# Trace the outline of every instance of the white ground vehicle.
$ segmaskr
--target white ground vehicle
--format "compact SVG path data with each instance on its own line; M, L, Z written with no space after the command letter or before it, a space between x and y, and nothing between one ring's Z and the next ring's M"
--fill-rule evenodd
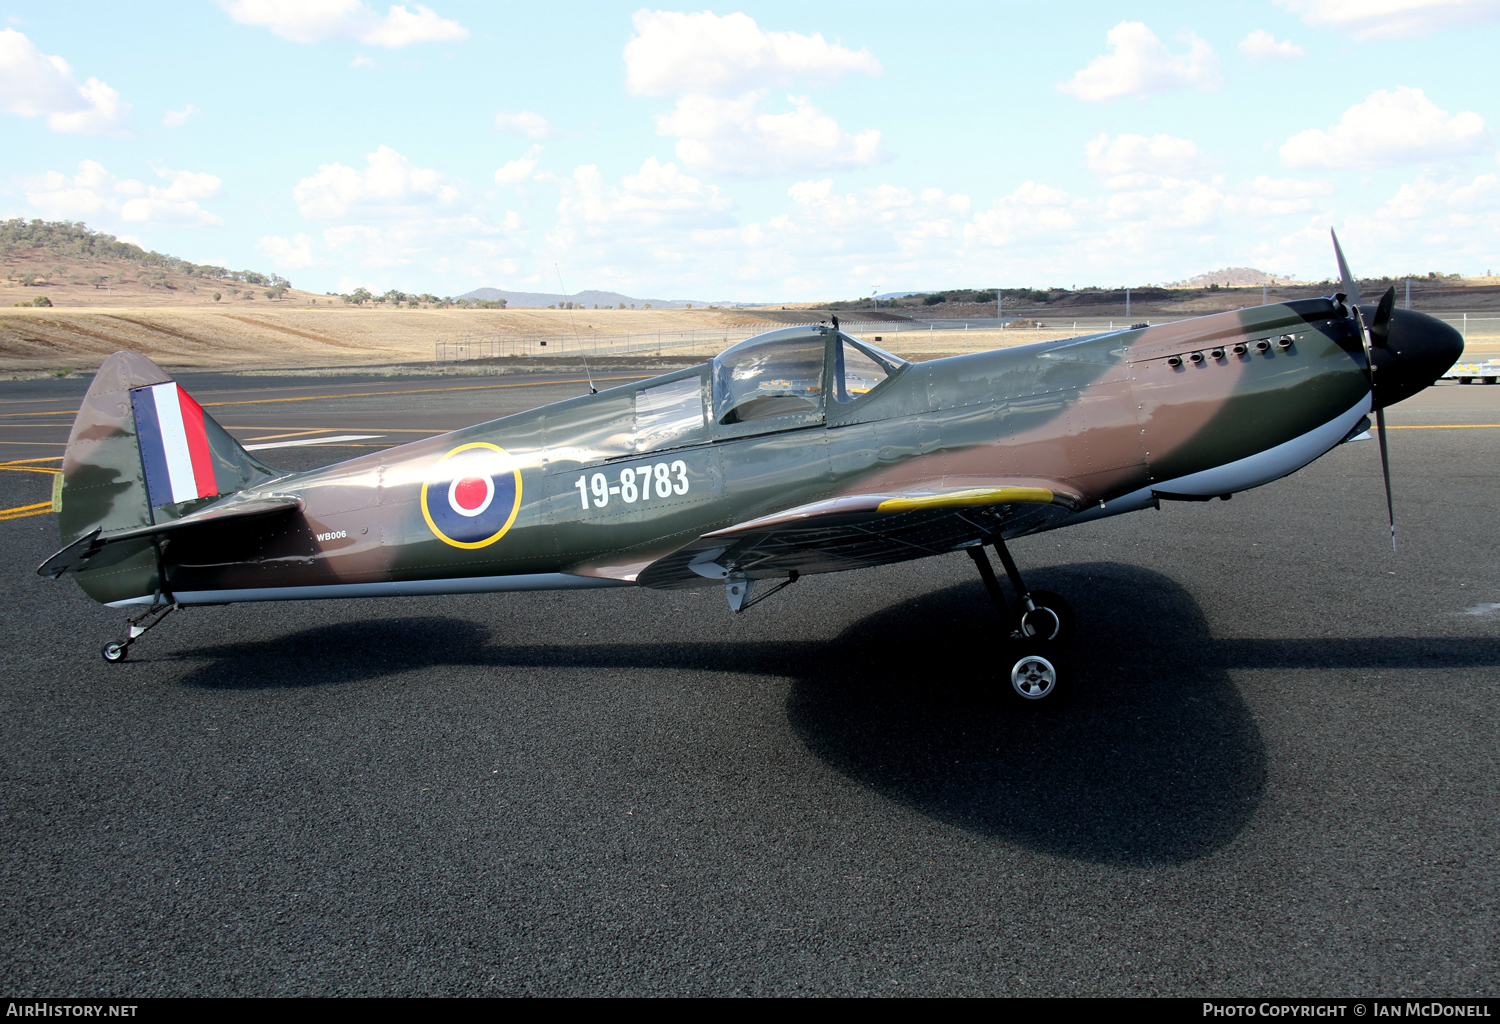
M1495 359L1482 363L1456 363L1443 375L1442 380L1456 380L1461 384L1470 384L1477 380L1485 384L1495 384L1500 376L1500 359Z

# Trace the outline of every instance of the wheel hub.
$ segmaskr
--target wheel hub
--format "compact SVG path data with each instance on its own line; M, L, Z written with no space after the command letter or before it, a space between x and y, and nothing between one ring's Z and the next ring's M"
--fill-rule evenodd
M1040 655L1033 654L1023 657L1015 662L1011 671L1011 683L1016 693L1026 699L1040 699L1051 693L1057 683L1057 670L1051 661Z

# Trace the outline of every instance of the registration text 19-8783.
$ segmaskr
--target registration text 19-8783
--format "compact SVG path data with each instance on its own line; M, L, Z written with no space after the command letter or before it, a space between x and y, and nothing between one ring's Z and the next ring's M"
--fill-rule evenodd
M617 480L611 481L605 472L580 475L574 485L579 490L581 507L587 511L591 502L595 508L605 508L614 497L626 504L643 503L688 493L690 485L686 463L681 459L670 463L660 462L655 464L620 468Z

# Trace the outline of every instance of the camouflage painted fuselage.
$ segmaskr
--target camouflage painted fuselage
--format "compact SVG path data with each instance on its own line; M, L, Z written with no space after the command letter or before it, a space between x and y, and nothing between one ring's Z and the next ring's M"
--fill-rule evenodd
M699 432L644 451L637 433L637 392L676 380L697 380L710 410L709 364L488 422L307 473L276 477L245 471L251 482L221 505L295 496L300 506L288 515L243 520L232 531L202 527L157 539L124 563L76 572L80 583L95 599L113 603L148 603L160 592L183 603L632 584L675 586L704 583L703 575L661 569L674 553L714 532L855 495L922 495L1006 486L1050 490L1052 502L987 510L991 517L912 521L909 543L887 525L879 553L803 558L803 571L825 571L951 550L988 530L1012 536L1147 507L1164 498L1204 498L1257 486L1297 469L1345 439L1376 403L1389 404L1429 384L1446 366L1399 372L1401 330L1424 339L1452 329L1420 314L1400 311L1372 396L1357 324L1331 300L1312 298L1169 324L904 365L862 397L803 414L723 426L710 414ZM514 515L499 537L481 544L454 543L426 513L436 465L456 449L474 445L504 449L517 471ZM77 507L62 520L66 543L99 517ZM750 576L786 574L785 558ZM69 445L76 470L87 455ZM827 332L830 361L837 335Z

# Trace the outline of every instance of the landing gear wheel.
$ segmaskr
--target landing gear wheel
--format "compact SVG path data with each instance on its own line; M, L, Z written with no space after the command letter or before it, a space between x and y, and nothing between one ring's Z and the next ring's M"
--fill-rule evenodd
M1022 611L1020 618L1020 631L1025 638L1063 644L1069 641L1073 634L1073 614L1067 602L1058 594L1042 590L1030 591L1030 597L1035 608Z
M115 663L125 660L128 649L127 645L118 641L112 641L105 644L101 649L101 655L106 662Z
M1004 682L1011 696L1024 704L1034 706L1041 703L1056 704L1058 692L1066 686L1067 671L1061 655L1054 645L1031 641L1012 645L1004 662Z

